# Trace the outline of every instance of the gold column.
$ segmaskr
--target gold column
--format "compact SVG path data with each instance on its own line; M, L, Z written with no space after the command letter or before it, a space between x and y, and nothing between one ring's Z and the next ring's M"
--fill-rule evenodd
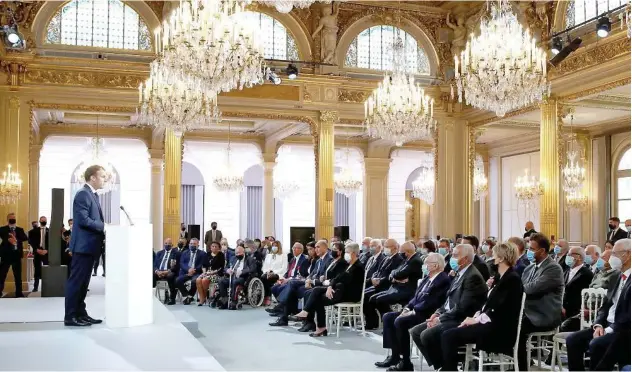
M164 192L163 215L163 238L165 239L169 237L175 240L179 237L181 219L180 212L180 208L182 164L182 135L178 135L169 129L165 131L165 151L164 174Z
M540 148L540 180L544 189L544 193L540 198L540 231L548 237L554 235L559 239L560 205L560 176L558 130L558 102L553 98L547 98L541 105Z
M317 204L316 227L316 239L324 238L329 239L334 235L334 140L334 124L338 119L338 115L337 111L321 111L320 115L318 145L318 156L317 191L316 200Z
M581 213L581 232L582 242L587 242L591 241L592 229L592 182L593 178L592 155L592 140L588 134L577 134L577 142L580 147L580 156L581 164L586 170L586 175L582 190L583 195L587 197L587 204L585 209Z
M34 221L39 219L39 164L42 145L31 145L30 148L29 171L29 184L33 186L29 188L28 198L29 204L29 220Z

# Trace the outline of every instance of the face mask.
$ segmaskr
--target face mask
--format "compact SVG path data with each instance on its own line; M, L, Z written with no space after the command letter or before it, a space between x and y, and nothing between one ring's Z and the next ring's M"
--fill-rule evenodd
M250 249L252 248L246 248L245 251L246 254L250 254L252 250Z
M602 269L603 269L605 265L605 261L601 258L599 258L596 263L596 268L601 270Z
M212 224L211 229L215 230L217 227L218 226L213 225Z
M369 247L369 251L371 255L375 254L375 253L377 249L376 247Z
M565 262L568 267L572 267L574 266L575 258L571 256L566 256L565 261Z
M368 245L362 245L361 249L363 250L361 251L366 251L370 249Z
M626 226L626 230L629 232L631 232L632 230L632 226Z
M428 253L428 249L426 248L422 248L421 250L421 254L423 255L427 255Z
M399 255L404 259L406 259L407 258L405 253L403 252L399 253Z
M391 256L391 249L389 248L384 248L383 251L386 256Z
M451 270L457 271L459 269L458 260L456 258L452 257L449 262L450 266L453 269Z
M164 247L165 250L169 251L171 248L172 247L171 244L165 244Z
M584 262L588 265L592 265L593 261L593 260L592 256L586 256Z
M486 252L487 254L489 250L489 246L485 244L486 245L482 245L481 248L482 252L486 254Z
M337 259L339 256L339 252L337 251L331 251L331 254L334 259Z
M555 254L559 254L561 251L561 247L557 245L554 248L554 252Z
M351 260L351 254L349 253L345 253L344 255L344 259L348 264Z
M189 249L192 251L196 250L197 248L197 247L193 245L189 245Z
M610 224L608 225L611 230L613 230L617 227L613 224Z
M46 226L47 225L47 221L40 221L40 225L42 226Z
M239 260L243 259L244 255L236 255L235 257Z
M14 218L12 218L8 220L9 224L12 225L16 224L16 219Z
M429 269L427 265L425 263L422 267L422 272L424 276L430 275L429 274Z
M438 252L440 254L443 256L446 256L448 252L447 248L441 247L439 247Z
M620 270L622 268L623 264L622 260L619 258L613 255L612 254L608 261L612 269L616 270Z
M32 227L34 229L38 227L37 224L33 224Z
M535 262L536 260L535 256L535 252L531 250L527 250L527 259L531 262Z
M278 247L272 247L271 251L276 254L278 251Z
M185 231L187 229L185 227L181 227L181 231Z
M178 243L178 247L181 248L183 248L184 244L182 243Z

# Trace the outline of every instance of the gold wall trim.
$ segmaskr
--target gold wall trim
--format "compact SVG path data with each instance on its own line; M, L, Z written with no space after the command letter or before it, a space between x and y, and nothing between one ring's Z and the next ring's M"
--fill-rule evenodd
M266 84L262 85L258 85L241 90L233 90L229 92L225 92L218 95L221 97L256 98L263 99L299 101L301 96L301 91L300 86L286 85L279 85Z
M583 52L573 54L556 67L549 70L548 77L551 79L566 75L584 69L589 68L623 55L631 53L631 45L630 40L626 37L621 37L606 44L599 44Z
M371 94L371 91L358 90L338 89L338 102L355 103L364 103Z
M126 73L108 73L98 72L76 71L42 70L27 70L24 79L24 84L46 84L70 86L79 86L105 88L116 88L137 89L141 82L145 80L147 76L130 75Z
M93 112L116 113L134 113L137 107L129 106L107 106L93 105L71 104L58 104L37 102L33 101L28 102L32 109L48 109L52 110L75 111Z
M564 101L570 101L587 96L593 95L599 93L622 86L626 85L631 83L632 78L628 77L623 79L618 80L605 84L595 87L587 89L561 97Z
M470 125L472 127L476 127L481 126L513 117L521 115L530 112L534 111L539 110L539 103L537 103L532 105L526 106L520 109L512 111L507 113L504 117L500 118L491 113L491 117L481 120L472 122Z

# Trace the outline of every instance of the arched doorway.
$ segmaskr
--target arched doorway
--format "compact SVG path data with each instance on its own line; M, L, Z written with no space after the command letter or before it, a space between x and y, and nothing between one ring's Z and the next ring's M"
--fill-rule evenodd
M193 164L185 161L182 163L181 190L181 221L187 228L190 237L203 238L204 214L205 182L204 178L200 170ZM193 228L194 232L190 226L199 226L199 228Z

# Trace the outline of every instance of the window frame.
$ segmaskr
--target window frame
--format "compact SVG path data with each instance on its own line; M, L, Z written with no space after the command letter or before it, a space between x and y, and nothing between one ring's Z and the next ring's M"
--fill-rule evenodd
M623 5L627 2L624 0L619 0L619 5L612 8L610 6L610 1L618 1L616 0L606 0L606 11L599 13L594 16L590 18L585 18L580 22L575 21L576 16L574 8L576 1L577 0L567 1L567 5L564 9L564 18L563 29L565 30L576 26L590 19L597 18L605 13L617 8ZM573 8L573 24L569 24L569 18L568 16L571 8ZM592 0L597 6L597 11L599 11L599 6L598 4L599 0ZM586 6L587 0L579 0L584 2ZM584 10L584 18L586 15L586 10Z
M290 27L287 25L280 19L272 15L262 11L254 9L250 9L246 8L246 12L265 16L271 18L275 22L281 25L284 29L286 33L286 37L290 37L293 40L295 49L296 50L297 60L288 58L284 60L290 61L294 61L298 62L304 60L300 50L298 40L296 36L292 31ZM265 51L264 56L266 60L281 60L283 59L271 58L265 57Z
M612 187L613 191L612 215L620 216L623 220L626 218L632 218L632 216L626 216L620 215L619 204L620 201L632 201L632 195L628 198L623 199L619 197L619 179L628 177L632 177L632 169L627 169L619 170L619 166L623 158L627 153L632 151L630 144L625 145L627 146L622 147L616 158L616 160L612 165L613 182Z

